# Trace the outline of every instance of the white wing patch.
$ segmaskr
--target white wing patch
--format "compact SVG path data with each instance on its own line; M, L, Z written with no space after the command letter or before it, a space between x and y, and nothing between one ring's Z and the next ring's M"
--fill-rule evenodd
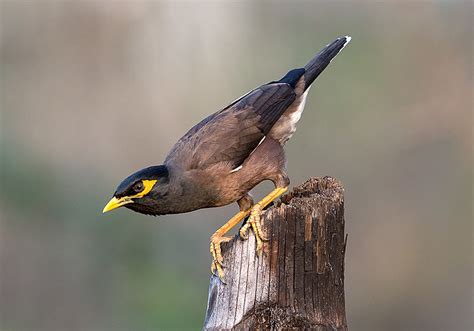
M258 144L252 151L249 155L249 156L253 154L257 148L261 145L264 140L265 140L266 136L264 136L260 141ZM241 168L242 170L243 165L240 165L234 169L229 172L232 173L239 171Z
M241 168L242 170L242 165L239 166L234 169L229 172L232 173L239 171Z

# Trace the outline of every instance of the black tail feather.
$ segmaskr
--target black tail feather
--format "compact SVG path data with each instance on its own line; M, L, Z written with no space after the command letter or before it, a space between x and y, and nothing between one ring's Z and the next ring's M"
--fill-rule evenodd
M345 37L341 37L329 44L323 49L312 59L308 63L304 68L305 70L304 76L305 82L305 91L329 64L334 57L350 42L351 38L352 37L346 36Z

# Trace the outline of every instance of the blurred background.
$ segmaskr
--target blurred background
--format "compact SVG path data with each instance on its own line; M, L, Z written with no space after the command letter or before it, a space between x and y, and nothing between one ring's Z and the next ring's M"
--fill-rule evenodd
M346 305L350 330L472 330L473 263L472 64L472 1L343 2L218 2L1 1L1 27L0 264L0 330L197 330L202 326L207 300L210 261L208 237L237 210L237 205L173 216L148 217L123 209L103 215L101 210L122 179L139 168L160 163L176 140L198 121L258 85L281 77L290 69L301 66L326 44L341 35L352 35L352 43L336 58L312 88L298 131L287 146L291 183L296 186L311 176L333 175L344 183L346 191L346 230L349 236L346 258ZM265 184L254 191L259 197L272 186Z

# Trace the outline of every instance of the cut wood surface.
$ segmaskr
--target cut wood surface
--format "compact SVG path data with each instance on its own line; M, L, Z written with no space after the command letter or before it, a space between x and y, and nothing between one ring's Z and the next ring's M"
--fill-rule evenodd
M225 285L215 276L211 276L207 309L204 326L204 330L293 329L334 330L347 330L345 311L344 284L344 259L346 244L344 229L344 205L343 188L340 182L330 177L310 179L282 197L280 201L263 213L262 221L268 241L264 245L263 256L257 256L255 252L255 238L252 233L245 242L236 236L233 240L222 245L225 268Z

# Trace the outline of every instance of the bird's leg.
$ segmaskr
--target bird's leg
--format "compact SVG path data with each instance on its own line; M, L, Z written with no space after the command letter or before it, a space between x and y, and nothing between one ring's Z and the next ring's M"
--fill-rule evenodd
M211 265L211 271L214 275L217 270L217 276L223 281L224 274L223 269L223 259L221 251L221 243L230 241L232 239L229 237L225 237L224 234L226 233L233 227L250 214L250 209L239 212L213 234L210 239L210 251L213 258L213 261Z
M250 216L246 223L241 227L240 231L240 237L245 240L248 239L248 231L251 227L255 235L257 247L256 250L259 255L262 251L263 245L263 241L267 241L263 234L260 223L260 216L263 209L272 202L288 190L288 187L277 187L269 194L251 208L250 212Z

